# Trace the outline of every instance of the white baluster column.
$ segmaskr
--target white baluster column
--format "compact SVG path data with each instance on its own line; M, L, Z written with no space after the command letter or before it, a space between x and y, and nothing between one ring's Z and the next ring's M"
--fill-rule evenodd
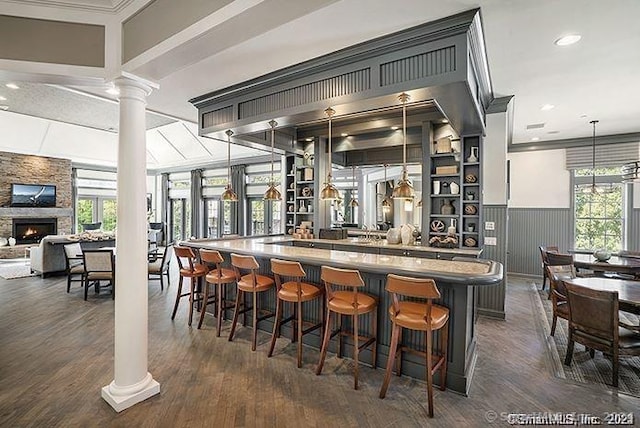
M115 82L120 92L119 134L117 180L117 229L116 252L115 319L115 376L113 381L102 389L102 396L118 413L160 392L160 386L147 370L148 354L148 281L146 195L146 129L145 118L146 98L155 86L134 76L118 77Z

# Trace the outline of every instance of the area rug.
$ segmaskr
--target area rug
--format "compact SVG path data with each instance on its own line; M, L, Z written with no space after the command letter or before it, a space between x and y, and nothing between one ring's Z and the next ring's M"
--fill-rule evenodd
M573 358L570 366L563 365L566 354L568 337L568 328L567 321L559 318L554 336L550 337L550 331L553 315L552 302L548 298L547 290L541 292L539 284L535 284L538 297L544 310L543 316L546 317L547 327L545 331L549 338L549 342L553 351L557 352L559 370L563 371L560 376L580 383L597 384L606 389L617 390L612 386L612 363L610 358L597 351L593 360L583 345L576 343L574 349ZM640 357L621 357L619 368L619 384L617 391L638 397L640 397Z
M28 277L33 275L29 265L23 265L18 265L0 266L0 277L7 279L12 279Z

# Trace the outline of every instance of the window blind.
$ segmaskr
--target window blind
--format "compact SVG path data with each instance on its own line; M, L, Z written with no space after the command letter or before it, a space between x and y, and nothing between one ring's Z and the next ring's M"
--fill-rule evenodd
M597 146L595 155L596 165L599 168L620 166L628 162L640 159L640 143L623 143L619 144L609 144ZM593 148L590 144L589 146L566 148L566 167L569 170L582 169L588 169L592 168L593 160Z

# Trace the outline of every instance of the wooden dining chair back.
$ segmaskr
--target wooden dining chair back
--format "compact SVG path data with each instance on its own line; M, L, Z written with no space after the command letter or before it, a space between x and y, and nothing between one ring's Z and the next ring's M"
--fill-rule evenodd
M343 340L345 336L353 338L354 363L354 389L358 389L359 363L359 351L371 345L372 359L372 367L375 368L377 364L377 312L378 302L377 297L358 291L366 285L359 270L343 269L321 266L321 279L325 285L326 305L326 321L320 359L316 372L317 376L321 374L330 338L339 334L338 351L338 357L342 358ZM361 335L359 330L359 316L369 314L370 324L368 336ZM350 332L342 328L342 319L344 315L352 317L352 324L353 328ZM331 313L336 313L338 317L338 327L335 331L331 331Z
M569 254L565 254L549 252L547 255L547 266L568 266L566 265L573 266L573 255Z
M234 269L237 280L237 290L234 314L230 335L228 340L232 341L235 333L239 314L243 313L243 325L246 325L246 313L252 311L252 325L253 329L252 344L252 351L256 351L257 341L257 330L258 322L274 316L275 312L268 312L262 316L257 315L259 311L258 302L258 293L266 292L275 286L274 279L266 275L257 273L260 267L257 261L253 256L242 255L231 253L231 263ZM250 307L246 302L246 293L252 294L252 304Z
M446 385L449 310L441 305L432 304L434 300L440 299L441 295L433 279L423 278L415 278L389 274L386 283L386 290L391 294L392 303L389 309L389 313L393 326L389 355L385 376L380 393L380 398L384 398L391 378L394 361L397 361L396 373L399 377L401 373L402 351L408 351L417 354L426 359L428 411L429 417L433 417L433 374L440 370L440 389L445 391ZM426 338L426 348L424 352L409 348L400 344L403 328L425 332ZM434 355L433 348L433 332L441 329L439 349L439 353Z
M276 259L271 259L271 270L274 276L276 287L276 321L274 325L268 357L273 355L276 340L280 335L282 325L291 321L293 328L292 342L297 342L297 364L298 368L302 367L302 343L303 335L322 328L324 315L324 304L321 306L319 321L305 329L303 315L303 303L311 301L322 297L324 289L319 286L305 281L306 273L301 264L296 261L288 261ZM284 303L292 303L294 314L283 320Z
M196 251L189 247L179 246L175 246L174 249L179 268L179 282L173 311L171 316L171 320L175 319L180 300L183 297L189 296L189 312L188 325L191 327L193 315L193 308L197 301L195 297L199 279L204 277L207 273L207 267L198 262ZM185 278L190 278L190 288L189 292L182 293L183 282Z
M84 282L84 268L82 254L82 248L80 243L64 244L65 264L65 270L67 277L67 293L70 293L71 282L80 282L83 286Z
M577 285L566 281L567 297L569 308L569 334L567 352L565 360L565 365L571 365L575 341L592 350L598 350L612 356L613 370L612 383L614 387L618 387L619 355L640 355L640 336L629 330L620 327L619 318L619 303L617 291L597 290Z
M92 284L97 293L100 289L100 281L109 281L112 287L112 299L115 295L115 261L113 251L109 249L88 249L83 251L84 281L84 300L87 300L88 293L88 289Z
M216 336L219 337L222 325L223 309L227 309L226 292L226 288L223 293L222 286L236 282L236 275L233 269L221 267L225 260L220 252L215 250L201 249L200 256L202 263L206 264L209 270L205 278L206 282L200 299L202 303L201 312L198 327L199 330L202 326L206 312L207 305L210 303L215 303L215 315L217 320L216 329ZM216 284L213 294L210 288L211 284Z
M557 265L555 266L546 266L550 283L550 296L552 301L553 317L551 329L551 336L554 336L557 324L557 319L560 318L567 320L569 319L569 307L567 303L566 292L564 281L576 278L576 273L574 265Z
M173 245L170 244L166 246L163 253L161 258L150 259L148 263L148 279L160 279L161 290L165 289L164 288L164 276L166 276L168 286L170 286L170 263L174 253Z
M539 246L539 249L541 257L543 274L542 290L544 290L546 285L547 278L547 272L546 268L548 264L548 260L547 253L558 253L559 251L558 246Z

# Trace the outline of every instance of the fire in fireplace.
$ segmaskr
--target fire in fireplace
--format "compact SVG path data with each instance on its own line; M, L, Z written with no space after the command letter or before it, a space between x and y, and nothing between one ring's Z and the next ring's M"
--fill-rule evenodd
M57 230L57 218L14 218L12 222L13 224L13 235L16 239L16 244L24 244L39 243L42 238L48 235L56 234Z

